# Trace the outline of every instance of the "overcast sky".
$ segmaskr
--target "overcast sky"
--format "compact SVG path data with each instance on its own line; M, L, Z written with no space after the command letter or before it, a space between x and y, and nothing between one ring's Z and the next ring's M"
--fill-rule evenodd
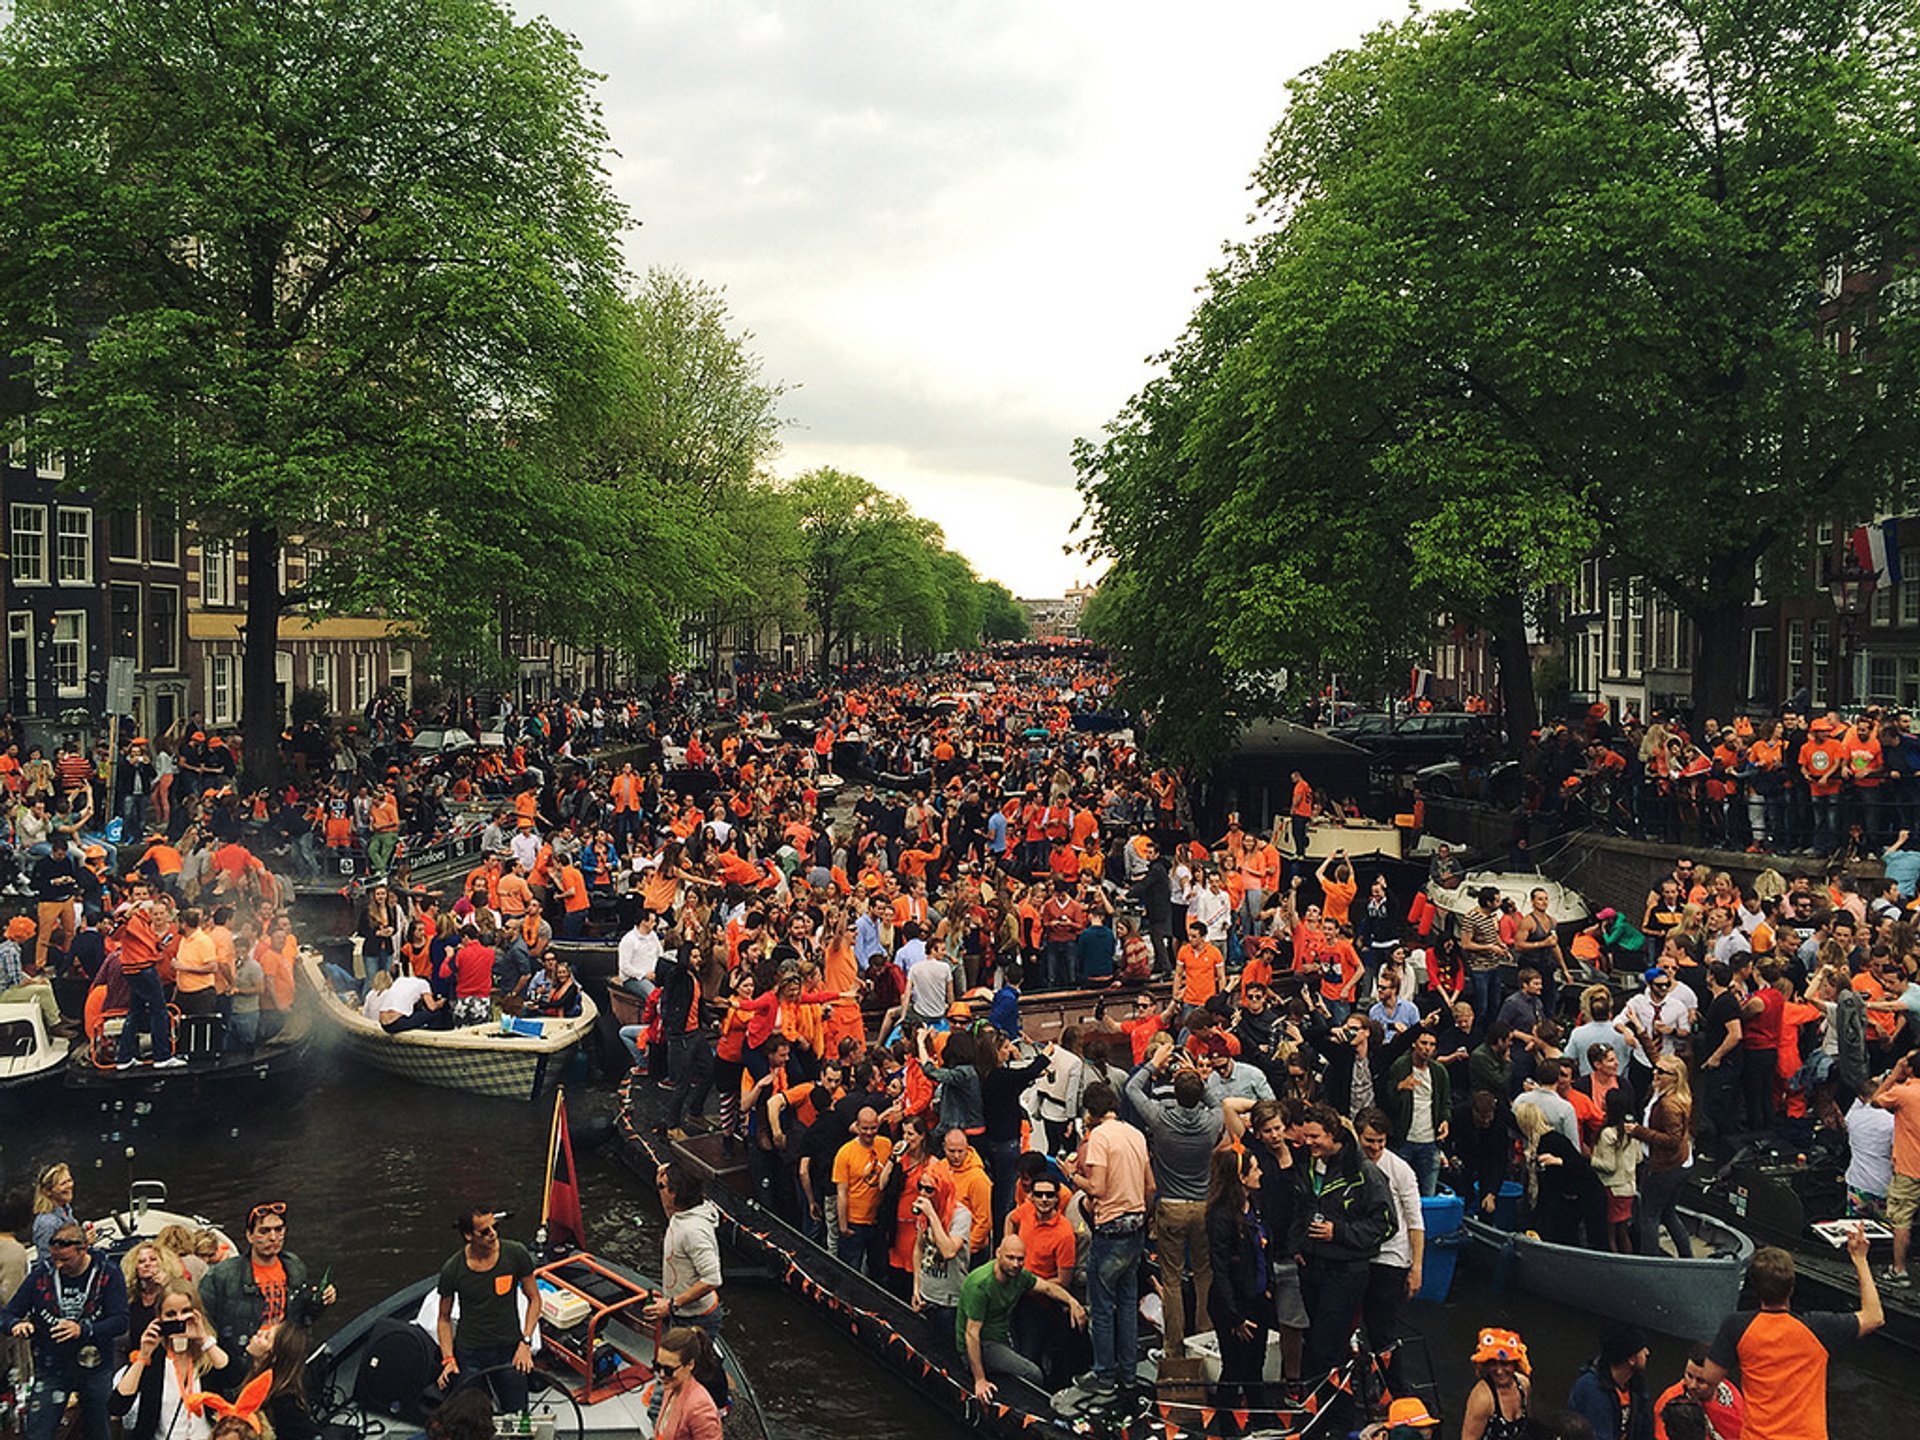
M768 378L790 384L782 474L831 463L891 489L944 528L950 545L1022 596L1055 595L1090 572L1083 558L1061 553L1080 509L1068 452L1075 436L1094 436L1151 374L1146 359L1175 339L1224 240L1240 233L1249 204L1246 181L1284 102L1284 81L1407 6L1406 0L1303 0L1068 3L1064 0L514 0L522 14L543 13L580 40L585 62L601 74L615 186L640 223L627 245L633 267L672 266L725 288L736 326L751 330Z

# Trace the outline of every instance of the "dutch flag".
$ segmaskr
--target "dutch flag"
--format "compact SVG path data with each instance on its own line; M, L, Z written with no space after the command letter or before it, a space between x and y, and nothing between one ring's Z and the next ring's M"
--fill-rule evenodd
M1877 572L1876 588L1899 585L1901 580L1898 519L1887 520L1857 527L1851 535L1851 547L1857 563L1864 569Z

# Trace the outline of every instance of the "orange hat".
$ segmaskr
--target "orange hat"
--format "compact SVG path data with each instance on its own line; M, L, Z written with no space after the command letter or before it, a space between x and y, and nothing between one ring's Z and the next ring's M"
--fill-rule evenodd
M1440 1422L1428 1412L1423 1402L1417 1397L1408 1396L1394 1400L1390 1405L1386 1422L1389 1429L1401 1426L1430 1427Z
M1479 1331L1477 1347L1471 1357L1471 1363L1481 1364L1497 1360L1513 1362L1521 1373L1530 1374L1530 1364L1526 1347L1516 1332L1506 1329L1488 1328Z
M22 915L12 917L7 923L4 931L6 939L19 943L33 937L37 931L37 923L33 918Z

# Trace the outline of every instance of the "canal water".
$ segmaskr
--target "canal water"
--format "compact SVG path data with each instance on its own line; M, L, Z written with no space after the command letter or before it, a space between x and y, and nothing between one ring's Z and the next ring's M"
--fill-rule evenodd
M317 1272L329 1268L341 1295L331 1325L436 1269L458 1246L452 1217L462 1205L506 1209L505 1233L529 1240L537 1223L549 1108L458 1095L359 1069L341 1056L316 1051L309 1074L192 1101L181 1090L154 1106L60 1092L0 1111L0 1180L17 1188L56 1158L74 1165L80 1213L101 1214L124 1202L129 1172L168 1183L172 1208L202 1213L237 1235L247 1206L264 1199L288 1203L289 1245ZM775 1286L742 1283L728 1293L728 1332L755 1383L776 1435L812 1440L956 1440L964 1433L800 1302ZM1574 1376L1593 1352L1600 1324L1573 1308L1515 1294L1490 1295L1481 1277L1463 1266L1450 1304L1415 1307L1409 1317L1431 1355L1451 1440L1472 1375L1465 1359L1482 1324L1512 1325L1532 1349L1537 1411L1557 1408ZM620 1161L617 1144L591 1145L610 1117L611 1097L601 1090L577 1090L569 1099L590 1244L614 1258L656 1274L662 1220L653 1192ZM1883 1341L1854 1348L1836 1368L1831 1397L1831 1434L1839 1440L1877 1436L1911 1393L1912 1357ZM1685 1343L1661 1337L1649 1369L1657 1392L1680 1373Z

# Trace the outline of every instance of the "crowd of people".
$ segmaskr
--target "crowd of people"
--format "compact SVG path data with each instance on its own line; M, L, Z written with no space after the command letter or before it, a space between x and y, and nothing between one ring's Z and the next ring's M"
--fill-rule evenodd
M1920 1176L1920 948L1910 916L1920 857L1887 833L1886 882L1764 873L1750 890L1679 857L1635 916L1605 909L1586 927L1556 923L1544 889L1518 900L1434 866L1462 900L1436 909L1341 853L1306 856L1320 798L1298 773L1270 833L1227 819L1203 833L1197 795L1111 724L1112 675L1074 659L979 660L945 672L841 677L802 727L667 728L673 766L593 762L594 711L564 706L498 762L458 759L422 784L410 760L368 786L383 810L401 786L431 788L447 802L491 801L477 858L451 906L393 876L369 888L359 922L362 968L334 967L334 981L390 1030L485 1020L502 999L563 1015L579 988L553 943L588 931L618 933L617 978L645 1007L623 1034L676 1140L707 1128L744 1159L761 1202L930 1319L984 1401L1009 1379L1098 1401L1138 1387L1142 1350L1179 1359L1190 1336L1213 1333L1223 1407L1280 1410L1360 1354L1400 1383L1400 1320L1424 1281L1426 1200L1444 1185L1478 1212L1561 1243L1653 1256L1694 1252L1676 1205L1695 1157L1781 1136L1844 1145L1853 1211L1893 1227L1894 1263L1876 1277L1856 1241L1857 1311L1793 1316L1791 1256L1764 1249L1753 1263L1759 1314L1731 1318L1656 1397L1644 1335L1610 1326L1563 1396L1536 1395L1522 1337L1492 1327L1477 1334L1464 1437L1503 1440L1552 1415L1558 1433L1618 1438L1822 1435L1828 1354L1880 1323L1879 1286L1903 1287ZM188 865L163 834L90 913L84 876L44 902L37 939L106 958L166 952L168 934L229 926L236 956L281 932L266 865ZM668 1309L689 1365L721 1320L699 1185L669 1167ZM1876 840L1900 812L1869 805L1874 769L1847 759L1807 814ZM1101 1015L1037 1046L1023 1033L1023 999L1088 986L1111 991ZM372 856L374 802L340 831ZM76 915L76 936L46 935L55 910ZM1791 801L1778 821L1752 842L1793 835ZM1425 1425L1403 1396L1396 1426Z

